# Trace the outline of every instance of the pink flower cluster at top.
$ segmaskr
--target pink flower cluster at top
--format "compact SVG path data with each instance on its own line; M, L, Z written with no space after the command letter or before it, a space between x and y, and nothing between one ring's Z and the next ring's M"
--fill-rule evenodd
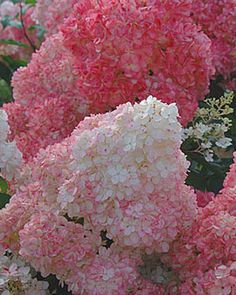
M188 163L180 150L181 140L181 127L177 120L178 111L174 104L167 105L151 97L133 106L129 103L119 106L115 111L102 115L93 116L82 121L71 135L59 144L52 145L41 151L33 161L24 166L16 188L16 193L7 207L0 211L1 242L2 250L9 248L16 251L44 275L53 273L66 282L75 294L148 294L164 294L165 288L164 284L154 285L143 279L137 270L142 263L141 255L145 253L167 253L173 243L192 223L197 212L196 198L194 192L184 184ZM113 243L108 251L104 248L111 239ZM99 238L102 231L107 238Z
M180 121L184 124L191 120L198 104L198 100L203 98L208 90L209 79L214 72L210 48L212 43L208 38L193 22L190 16L191 8L190 1L186 0L178 1L135 1L131 0L121 1L116 0L110 1L80 0L74 8L73 12L65 22L62 31L48 38L37 53L33 55L32 60L27 68L20 69L14 76L13 81L15 102L5 107L9 115L12 132L25 158L29 158L35 155L40 148L60 141L72 132L75 127L84 116L93 113L102 113L111 110L120 104L129 101L141 100L150 94L163 98L167 103L176 102L181 114Z
M73 6L76 2L76 0L37 0L37 1L32 17L35 21L46 29L46 36L48 36L58 32L59 28L59 27L63 22L64 19L69 16L73 9Z
M25 59L29 60L32 54L33 50L27 39L24 31L22 27L22 21L24 27L27 31L27 35L32 41L36 46L37 44L37 38L34 30L30 31L27 29L35 24L31 17L32 11L33 13L33 8L26 5L22 3L22 10L19 3L14 4L10 1L3 1L0 5L0 33L1 39L12 40L24 43L28 48L23 47L15 45L0 44L0 55L8 55L16 59ZM12 25L8 25L5 29L1 22L5 17L9 17L12 21ZM20 16L22 12L22 18L22 20ZM13 25L14 21L16 23ZM25 11L23 14L22 11Z
M235 0L224 0L220 1L216 0L200 0L196 1L193 1L193 16L196 22L201 25L203 30L209 37L212 41L212 52L214 64L216 68L218 74L222 74L227 81L233 79L234 74L234 82L230 82L229 86L231 86L230 89L236 89L235 85L236 61L236 41L235 37L236 27L236 4Z

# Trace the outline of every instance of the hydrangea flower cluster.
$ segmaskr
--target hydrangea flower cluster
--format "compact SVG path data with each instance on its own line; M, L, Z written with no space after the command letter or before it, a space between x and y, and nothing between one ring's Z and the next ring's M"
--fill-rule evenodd
M32 276L31 269L28 265L26 265L24 261L12 254L13 253L8 252L7 255L0 257L0 289L1 295L49 295L48 288L48 282L44 281L39 281Z
M8 141L9 127L7 120L8 118L6 112L2 110L0 110L0 170L3 175L8 179L10 180L15 176L17 172L17 168L21 166L22 161L21 163L22 156L21 152L18 149L16 145L15 141L10 142Z
M190 16L191 8L189 1L103 1L78 1L73 12L67 19L63 25L62 31L47 39L39 51L33 55L32 60L27 68L22 68L14 75L13 82L15 103L6 107L15 136L21 150L26 158L34 157L39 149L53 143L58 142L70 134L84 116L93 113L103 113L113 109L118 105L126 102L145 99L149 94L164 98L167 103L176 102L180 110L180 121L184 124L191 120L198 104L198 100L203 98L208 89L209 80L214 72L211 54L211 41L193 22Z
M234 35L235 37L236 23L236 7L235 0L226 0L222 1L214 0L198 0L193 2L193 16L196 22L200 24L205 33L209 36L212 41L212 52L214 63L218 74L222 74L226 80L231 80L236 71L236 50L235 52L236 45ZM234 82L230 85L235 87L235 76L234 78ZM230 89L235 90L236 88L232 88Z
M10 247L22 256L44 275L51 273L67 283L74 294L128 294L157 294L165 294L165 285L153 285L141 277L138 267L142 263L141 254L154 252L167 253L176 239L192 224L197 212L196 198L192 189L184 184L188 165L184 155L180 150L181 140L181 126L177 119L178 113L175 104L166 105L151 96L139 104L132 106L130 102L120 106L112 112L85 118L68 138L39 152L33 161L24 166L16 188L16 194L11 198L11 202L0 213L0 221L1 231L0 240L3 250ZM110 249L104 249L111 245Z
M90 0L92 1L80 1L73 13L66 21L62 30L66 41L66 46L72 50L76 57L76 67L78 74L78 82L82 95L93 101L92 105L94 112L109 107L113 107L123 102L128 98L133 101L137 98L141 100L146 98L147 94L164 97L168 103L175 101L180 110L181 120L184 124L191 119L195 109L196 103L207 91L209 78L213 72L211 62L210 41L193 23L189 16L191 9L188 1L115 1L111 2Z
M42 26L46 29L46 36L49 36L59 31L59 27L63 22L64 19L69 16L73 8L74 3L77 1L73 0L38 0L35 7L32 17L35 21L36 23L41 25Z
M234 97L234 92L225 92L224 96L220 97L219 99L213 98L208 98L204 100L205 107L199 108L194 119L191 123L190 127L183 129L183 139L191 139L196 145L196 149L193 151L203 155L206 161L211 162L214 160L214 156L216 157L220 157L222 149L224 150L232 145L232 139L224 135L230 128L232 124L232 120L227 116L235 111L231 107Z
M29 60L33 51L33 49L29 43L28 37L35 46L38 45L37 37L33 29L31 32L27 29L27 34L25 30L35 24L31 16L33 9L30 5L18 3L14 3L10 1L6 0L0 4L0 30L1 40L17 42L23 46L19 46L18 44L0 44L0 56L4 55L13 57L17 59L25 59Z
M15 103L5 104L4 108L8 114L12 133L11 139L15 139L26 160L36 155L40 148L44 148L48 145L58 142L67 137L83 118L85 114L89 114L88 104L85 97L81 97L79 89L76 85L76 76L73 69L74 58L70 51L64 47L62 35L60 33L46 39L42 45L38 53L33 54L32 61L28 66L18 70L12 80Z
M236 205L235 201L236 183L235 171L236 162L233 163L224 183L224 188L221 193L200 210L191 227L177 240L174 243L168 254L160 258L162 263L170 267L177 277L176 282L178 286L180 294L234 294L236 289ZM236 159L236 153L233 158Z

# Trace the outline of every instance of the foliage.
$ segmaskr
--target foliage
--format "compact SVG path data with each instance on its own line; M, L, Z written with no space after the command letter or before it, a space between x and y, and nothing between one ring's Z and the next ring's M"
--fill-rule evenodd
M210 191L217 193L222 188L224 179L229 168L229 165L232 164L232 153L234 149L235 110L234 105L236 100L233 92L227 92L219 98L208 98L201 102L199 108L196 113L194 120L190 123L188 127L183 130L183 135L184 141L182 145L182 149L191 163L187 184L191 185L197 189L204 191Z

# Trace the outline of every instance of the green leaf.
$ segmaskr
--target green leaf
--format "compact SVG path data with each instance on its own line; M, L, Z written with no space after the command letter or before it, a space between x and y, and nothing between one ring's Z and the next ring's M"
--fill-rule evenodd
M24 0L25 4L30 4L35 5L36 4L36 0L25 0L25 2Z
M11 101L12 97L12 94L10 86L9 86L5 80L1 79L0 80L0 105L5 102L7 102Z
M0 61L0 79L3 79L9 84L11 80L12 72L10 68L9 68L7 64L4 64L4 63ZM3 58L4 60L4 57Z
M0 209L4 208L6 205L7 204L9 203L11 196L7 194L3 193L0 193Z
M11 0L14 4L22 2L22 0Z
M1 20L1 22L3 26L3 28L5 28L9 26L11 27L15 27L21 29L22 27L22 23L18 20L11 18L13 17L8 16L4 16Z
M0 39L0 44L13 45L22 47L26 48L30 48L28 45L22 42L10 39Z
M1 193L6 193L8 189L8 184L6 180L0 176L0 189Z
M225 175L219 174L217 173L215 174L211 177L208 178L206 182L206 187L207 191L211 191L215 193L217 193L222 189L224 180L225 179Z
M7 63L9 67L12 71L13 72L19 68L20 67L28 66L27 65L28 62L24 60L16 60L14 59L10 56L3 56L2 59Z
M44 38L44 35L46 31L44 27L40 25L33 25L29 27L28 26L28 31L31 32L35 30L36 30L36 33L33 34L36 34L38 39L39 39L39 40L41 43Z

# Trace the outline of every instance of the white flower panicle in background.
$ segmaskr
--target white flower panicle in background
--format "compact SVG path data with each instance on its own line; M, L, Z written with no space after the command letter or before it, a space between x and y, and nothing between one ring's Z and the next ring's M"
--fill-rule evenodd
M226 149L232 145L232 139L225 136L225 134L230 128L232 124L232 120L227 117L229 114L233 113L233 108L229 106L232 104L234 97L234 92L226 92L223 96L218 99L214 98L209 98L203 101L206 106L202 108L199 108L193 121L190 127L183 129L183 133L182 136L183 140L192 139L197 145L195 152L202 154L207 162L211 162L214 161L214 155L220 157L221 154L219 150Z
M6 179L10 180L15 176L17 172L17 168L21 166L22 160L22 155L18 149L15 142L9 142L7 138L10 131L9 126L7 121L8 119L6 112L2 110L0 110L0 170L3 175Z
M0 257L0 294L3 295L48 295L49 293L48 288L49 284L45 281L39 281L31 275L31 271L32 272L30 267L26 265L24 261L18 258L11 253L8 253L8 255Z
M11 16L13 17L17 15L20 11L20 7L14 4L13 2L9 1L2 1L4 2L0 3L0 17Z

